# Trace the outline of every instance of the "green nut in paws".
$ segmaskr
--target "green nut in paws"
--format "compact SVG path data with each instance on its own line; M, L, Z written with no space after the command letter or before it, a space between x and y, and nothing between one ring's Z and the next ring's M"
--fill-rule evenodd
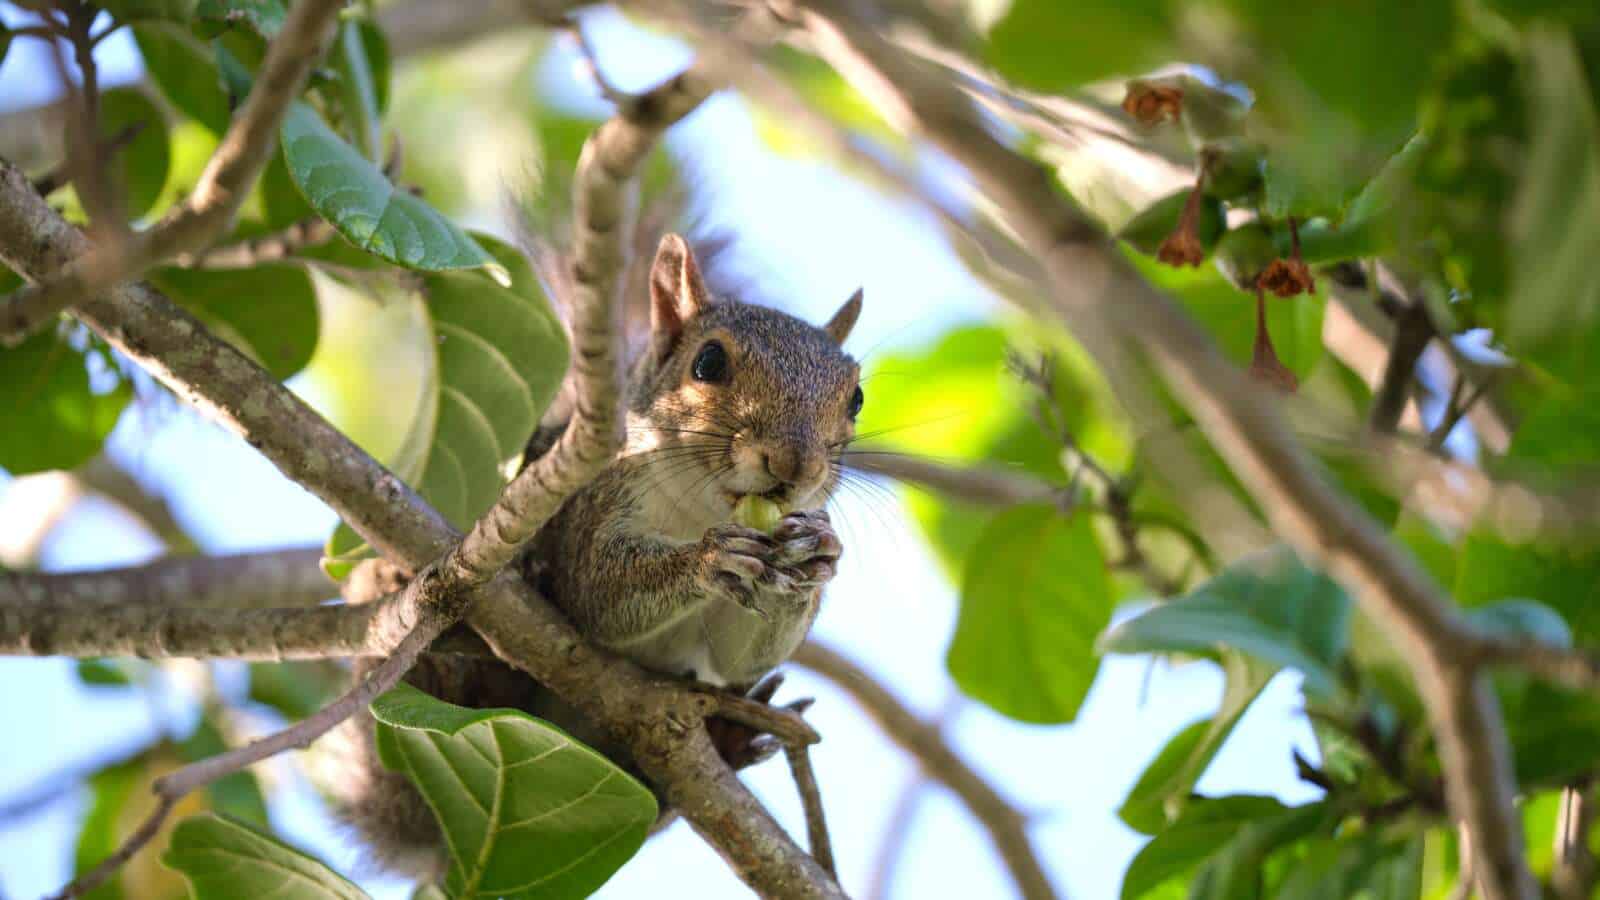
M782 516L782 512L777 503L758 495L748 494L740 498L734 509L733 519L736 524L760 531L765 534L771 535Z

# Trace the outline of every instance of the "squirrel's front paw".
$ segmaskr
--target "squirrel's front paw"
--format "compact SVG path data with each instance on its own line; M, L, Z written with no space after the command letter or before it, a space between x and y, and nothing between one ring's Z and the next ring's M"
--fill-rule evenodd
M825 510L793 512L784 517L773 531L773 538L777 545L770 561L798 587L808 589L827 583L834 576L838 560L842 553L842 544L832 527L830 519Z
M770 582L776 574L768 562L776 548L773 539L756 530L736 525L728 524L713 527L706 532L701 541L703 566L702 579L710 589L721 591L744 607L754 609L758 586Z

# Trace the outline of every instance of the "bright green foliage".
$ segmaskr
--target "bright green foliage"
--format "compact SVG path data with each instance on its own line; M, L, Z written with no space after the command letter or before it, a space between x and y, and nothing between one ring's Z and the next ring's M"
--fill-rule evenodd
M159 22L134 26L133 32L148 73L168 100L181 112L220 136L226 129L231 117L229 101L216 66L214 53L185 30Z
M0 419L7 423L0 430L0 468L15 476L53 469L68 469L81 465L96 454L132 395L128 383L113 375L114 386L93 391L84 353L63 337L49 330L0 352ZM97 349L90 353L103 366L106 357ZM5 273L0 269L0 282L6 282Z
M137 217L149 211L162 191L167 176L169 161L169 141L165 119L158 108L140 90L133 88L118 88L101 93L99 125L102 139L107 140L123 137L130 128L138 128L135 136L117 151L115 159L119 164L114 170L125 193L128 216Z
M1121 900L1135 900L1170 882L1188 883L1190 870L1230 842L1242 828L1255 820L1280 815L1287 809L1275 798L1253 795L1235 795L1224 797L1199 799L1189 804L1181 818L1142 848L1130 864L1122 882Z
M1327 695L1338 689L1338 665L1348 641L1351 604L1342 589L1328 576L1303 566L1291 552L1279 550L1234 565L1189 596L1160 605L1115 627L1103 637L1102 648L1118 653L1163 652L1206 653L1223 646L1238 649L1271 664L1298 670L1306 680L1307 690Z
M509 275L472 238L417 197L397 189L376 166L338 136L308 105L296 102L287 115L282 130L282 145L289 173L309 204L355 245L398 265L428 271L484 267L501 283L509 283Z
M213 814L184 819L174 830L163 863L182 872L189 881L194 900L222 900L246 896L270 896L296 900L366 900L368 895L326 865L242 823Z
M961 612L947 662L951 674L963 691L1009 717L1034 724L1072 721L1099 668L1093 642L1110 620L1114 602L1089 517L1083 511L1066 517L1050 506L1026 506L1010 510L993 518L974 547L962 588Z
M315 290L305 268L280 263L235 270L224 269L194 270L170 267L151 272L150 282L198 317L212 330L263 365L276 379L283 380L304 368L316 346L318 331L318 314Z
M986 59L1003 77L1020 86L1053 93L1111 76L1135 76L1172 58L1165 33L1174 22L1170 5L1162 0L1090 0L1065 7L1054 0L1016 0L990 33Z
M638 850L658 810L652 792L608 760L551 726L516 710L467 710L446 704L404 684L379 698L371 707L378 724L378 746L385 765L404 773L417 785L440 820L453 857L445 887L455 897L492 896L515 900L586 897Z

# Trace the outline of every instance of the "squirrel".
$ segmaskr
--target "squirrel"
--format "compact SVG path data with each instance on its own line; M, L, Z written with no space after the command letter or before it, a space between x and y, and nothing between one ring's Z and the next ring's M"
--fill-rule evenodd
M859 289L819 328L774 309L711 293L690 243L675 234L666 234L648 271L649 329L629 363L624 392L627 434L619 454L591 483L572 494L532 540L520 563L524 577L563 612L585 638L650 670L768 699L775 685L756 684L791 655L805 637L843 549L823 507L840 481L838 457L854 436L854 423L863 403L859 364L841 348L863 308ZM322 755L324 789L339 816L363 836L378 867L428 879L441 877L446 862L441 832L421 795L402 775L384 769L376 756L370 714L347 721L340 741ZM518 708L553 722L628 768L627 754L531 678L493 660L427 654L406 681L446 701L468 706ZM785 513L770 535L732 523L735 505L748 494L765 498ZM530 440L524 464L552 445L564 424L544 425ZM720 751L737 765L769 756L718 742ZM373 663L357 663L358 678Z

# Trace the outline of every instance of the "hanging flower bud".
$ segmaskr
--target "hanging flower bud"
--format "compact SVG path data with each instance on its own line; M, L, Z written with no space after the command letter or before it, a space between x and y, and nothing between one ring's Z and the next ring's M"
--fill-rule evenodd
M1291 257L1275 259L1258 278L1258 287L1267 290L1280 297L1288 297L1303 293L1315 294L1315 283L1309 267L1302 258L1296 220L1291 216L1288 221L1292 244Z
M1176 267L1187 265L1198 267L1203 260L1205 253L1199 232L1201 201L1203 197L1204 172L1202 171L1187 198L1176 229L1166 238L1158 249L1157 257L1160 262Z
M1294 393L1298 388L1298 377L1289 369L1283 365L1276 353L1267 326L1265 312L1265 295L1258 287L1255 293L1256 311L1256 331L1251 364L1248 370L1251 376L1286 393Z
M1180 120L1183 107L1184 89L1181 84L1168 82L1156 82L1136 79L1128 81L1126 94L1121 106L1123 110L1141 124L1152 126L1169 119L1175 123Z

